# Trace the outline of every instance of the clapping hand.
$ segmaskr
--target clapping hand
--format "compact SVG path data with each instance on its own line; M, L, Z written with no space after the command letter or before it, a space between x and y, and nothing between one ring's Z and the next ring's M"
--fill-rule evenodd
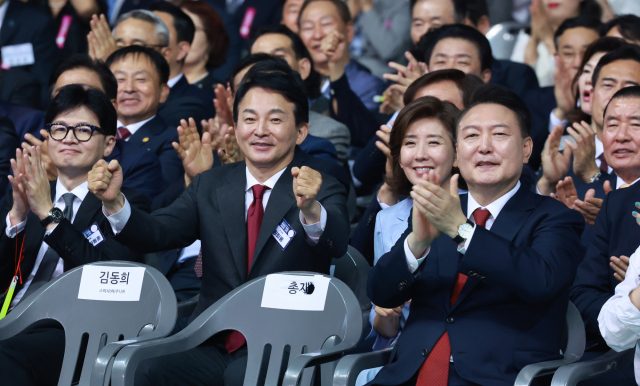
M233 113L232 109L233 105L233 94L228 83L226 88L221 84L219 84L214 88L214 92L217 97L213 99L213 103L216 111L216 115L215 119L217 119L219 125L226 124L230 126L234 126L233 117Z
M572 150L570 146L565 146L563 153L558 150L564 129L561 124L554 127L549 135L544 147L541 158L542 162L543 175L540 179L537 184L538 189L542 195L550 195L553 191L554 186L567 174L570 166Z
M184 179L186 188L192 181L196 175L210 169L213 165L213 152L211 142L211 137L210 133L205 131L201 142L195 122L193 118L189 118L188 122L184 119L180 121L181 125L177 129L179 137L179 143L173 142L172 144L183 164L185 171Z
M441 231L428 219L429 213L426 203L427 199L422 197L423 190L414 191L410 192L413 199L414 199L412 213L412 230L407 239L409 248L413 253L416 258L420 258L435 239L441 235ZM432 170L422 177L427 180L430 184L436 185L440 185L440 179Z
M103 14L98 17L97 15L93 15L90 23L91 30L87 37L90 57L94 60L100 60L104 61L114 52L118 49L115 40L112 35L107 19Z
M569 209L574 209L574 202L578 199L577 195L577 191L571 177L566 177L565 179L558 182L556 188L556 193L551 193L550 196L564 203Z
M223 166L224 165L244 160L244 155L240 149L235 134L235 130L233 127L226 124L220 124L218 120L216 118L202 121L203 131L208 132L211 136L211 146L213 150L216 150Z
M293 177L293 190L297 205L303 214L307 224L313 224L321 220L321 209L320 204L316 201L316 197L322 185L322 177L320 173L306 166L300 168L294 167L290 170Z
M14 226L26 220L27 215L30 209L28 198L26 194L26 186L22 184L20 176L26 175L25 165L23 159L23 152L21 149L16 149L16 155L15 159L11 159L10 162L14 176L9 175L8 179L12 187L13 206L10 212L10 218ZM24 154L27 155L26 150Z
M639 226L640 224L640 214L633 210L632 215L635 219L636 217L636 221ZM636 202L635 204L636 208L640 209L640 202Z
M630 259L626 256L622 255L619 258L611 255L610 261L611 259L610 265L614 272L614 276L618 281L622 282L626 276L626 272L628 268Z
M45 130L43 129L39 131L43 138L43 140L38 139L29 133L25 134L25 138L29 143L23 142L21 146L25 151L30 152L33 146L37 146L41 148L41 160L44 165L49 181L55 181L58 176L58 172L56 167L53 163L50 157L48 144L46 140L50 134Z
M574 156L573 169L575 174L586 183L590 183L590 179L600 171L595 162L595 138L596 134L590 125L583 121L579 123L574 123L572 127L568 127L567 131L576 142L566 141L567 146L571 148Z
M389 144L391 131L391 127L386 125L382 125L376 134L381 141L376 141L377 148L386 156L385 175L386 179L391 179L393 176L393 159L390 151ZM395 205L398 201L398 194L394 192L386 182L385 182L378 191L378 197L380 202L390 206Z
M397 74L383 74L384 79L400 84L407 87L416 80L427 73L427 69L426 64L417 61L413 55L409 51L405 51L405 56L408 61L408 65L404 66L395 62L389 62L388 66L398 71Z
M604 199L594 198L595 193L595 189L589 189L585 195L584 201L580 200L575 200L573 205L573 209L578 210L582 214L585 219L585 221L588 225L593 226L595 222L597 216L602 206L603 200ZM609 181L608 180L604 182L603 187L605 194L607 194L612 191L612 189Z
M48 212L54 207L51 197L51 187L43 163L41 162L42 156L41 148L37 146L31 147L30 152L30 158L26 151L22 154L25 173L19 175L20 182L23 187L31 211L42 220L48 216Z

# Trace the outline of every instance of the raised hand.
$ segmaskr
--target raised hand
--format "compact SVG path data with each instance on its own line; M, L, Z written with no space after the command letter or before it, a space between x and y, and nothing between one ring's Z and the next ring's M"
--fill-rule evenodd
M26 151L22 154L25 174L20 174L19 178L21 183L25 189L25 194L28 200L31 211L42 220L48 216L48 213L53 207L50 184L44 167L41 161L41 150L38 146L30 148L30 158Z
M564 128L560 125L554 127L549 135L544 147L541 158L542 162L543 175L540 179L537 184L538 189L542 195L550 195L553 191L556 185L568 172L570 165L572 152L571 147L565 146L563 154L558 151Z
M588 225L593 226L595 222L597 216L602 206L603 200L598 198L594 197L595 193L595 189L589 189L585 195L584 201L578 199L574 201L573 208L581 213L585 219L585 221ZM612 189L608 180L604 182L603 187L606 195L612 190Z
M121 189L123 180L123 174L122 169L117 160L113 160L108 164L104 159L97 161L88 175L88 187L89 191L102 201L105 209L108 215L113 215L120 211L124 205L124 199L121 193Z
M39 131L43 138L43 140L38 139L29 133L25 134L25 139L30 143L28 144L23 142L21 146L26 151L30 153L32 146L39 146L41 149L41 160L44 165L49 181L55 181L58 176L58 171L56 167L51 160L49 150L48 143L46 140L50 134L45 130L43 129Z
M636 220L637 224L640 225L640 214L638 212L634 211L633 210L632 215ZM636 202L635 204L636 208L640 209L640 202Z
M557 103L557 107L553 112L555 116L561 120L565 120L567 114L575 107L575 94L572 89L572 81L575 74L571 74L571 72L567 67L563 60L557 55L555 55L555 65L556 69L554 73L555 84L554 85L554 95Z
M344 69L348 62L349 57L344 54L346 49L348 49L348 43L345 36L336 30L332 30L322 39L320 48L327 57L329 62L330 78L331 81L335 81L341 78L344 73Z
M241 150L237 142L234 128L225 124L223 124L221 128L221 133L223 134L224 142L223 141L224 149L218 149L218 155L221 160L221 163L224 165L231 163L238 162L244 160L244 155Z
M92 59L106 61L111 53L115 52L118 48L110 30L108 22L104 14L103 14L98 17L98 15L93 15L90 22L89 22L91 29L87 37L89 46L89 53Z
M559 181L556 187L556 193L551 193L551 197L555 198L564 203L568 208L573 209L574 202L578 199L577 195L577 191L571 177L567 177L563 180Z
M432 242L442 234L428 218L428 211L425 202L428 200L421 198L422 191L413 192L412 190L411 195L413 199L412 220L412 233L408 236L407 241L410 249L416 258L421 258ZM439 177L433 171L429 171L424 178L434 185L439 185L440 181ZM457 176L456 183L457 185Z
M426 66L420 64L408 50L405 55L409 62L407 66L404 66L395 62L388 63L389 67L397 70L397 74L383 74L383 78L400 84L407 87L416 80L427 73Z
M385 167L385 174L387 180L393 177L393 159L389 147L390 134L392 129L386 125L382 125L376 134L382 141L376 141L377 148L385 155L387 159ZM390 189L389 185L385 182L378 191L378 197L380 202L390 206L395 205L398 201L398 195Z
M575 174L586 183L589 183L592 177L596 175L600 170L596 164L595 159L595 139L596 133L590 125L583 121L579 123L574 123L573 126L568 128L567 131L577 143L567 141L567 145L572 149L574 155L573 168Z
M306 166L300 168L294 167L290 170L293 177L293 191L296 198L297 205L304 216L307 224L312 224L320 221L321 215L321 205L316 201L316 197L322 185L322 177L320 173Z
M379 112L383 114L392 114L400 110L404 107L403 98L406 91L407 87L399 84L394 84L390 86L383 92L384 100L379 107Z
M183 164L185 171L185 187L188 186L196 175L210 169L213 165L213 151L211 141L211 135L206 130L203 134L202 142L200 139L195 122L193 118L189 118L188 122L184 119L180 121L181 125L177 129L179 137L179 143L173 142L172 144Z
M457 174L451 177L449 192L438 185L428 181L422 181L418 184L414 185L410 196L414 199L414 204L417 200L426 210L425 215L428 219L439 231L448 235L453 238L457 235L459 226L466 222L467 218L462 211L458 191L458 181L459 175Z
M621 282L625 279L627 270L629 265L629 257L622 255L619 257L611 256L610 260L611 260L610 264L611 268L615 271L614 276L617 280Z
M228 84L226 89L222 84L218 84L214 89L216 97L213 101L216 112L216 119L218 119L219 125L226 124L233 127L233 109L232 111L233 103L233 94Z
M28 213L30 209L25 185L22 184L20 177L26 174L25 165L23 161L23 152L21 149L16 149L16 155L15 159L11 159L10 162L14 176L9 175L8 178L13 190L12 194L13 200L13 205L10 214L10 218L14 226L26 220ZM26 150L24 154L27 155Z

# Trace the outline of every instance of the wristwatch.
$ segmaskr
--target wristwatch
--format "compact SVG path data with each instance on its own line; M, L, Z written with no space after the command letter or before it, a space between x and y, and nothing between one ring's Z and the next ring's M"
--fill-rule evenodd
M460 244L466 241L471 235L473 231L475 224L471 221L468 218L467 221L459 226L458 229L458 234L452 239L455 244Z
M50 224L53 223L60 223L64 218L63 211L57 207L53 207L48 213L47 217L41 220L41 223L43 227L45 227Z

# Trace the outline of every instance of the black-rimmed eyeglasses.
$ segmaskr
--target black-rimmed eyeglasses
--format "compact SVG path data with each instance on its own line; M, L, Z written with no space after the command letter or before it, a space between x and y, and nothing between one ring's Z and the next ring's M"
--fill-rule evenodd
M92 136L94 131L97 131L104 134L101 128L92 125L88 125L66 126L62 124L52 123L47 124L47 129L52 139L59 141L64 140L68 134L69 131L73 131L73 133L76 139L81 142L85 142L90 140Z

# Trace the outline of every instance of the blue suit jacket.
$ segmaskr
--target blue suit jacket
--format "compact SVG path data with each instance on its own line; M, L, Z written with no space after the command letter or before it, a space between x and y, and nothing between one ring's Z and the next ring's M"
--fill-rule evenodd
M615 286L620 282L613 276L614 272L609 265L611 256L619 257L621 255L630 256L637 249L640 238L640 227L630 213L637 209L634 205L640 195L640 184L636 183L629 188L611 191L605 198L601 209L597 217L589 238L586 254L578 269L576 277L571 293L571 299L580 312L585 323L587 335L588 347L598 345L604 350L608 349L600 334L597 318L600 311L605 302L614 294Z
M522 98L529 90L534 90L539 88L539 84L535 73L531 66L521 63L514 62L507 60L499 60L494 58L491 70L491 76L490 83L502 85L510 89Z
M407 381L416 373L442 334L448 330L456 370L463 379L483 385L512 385L519 371L528 364L559 358L570 289L579 261L579 241L584 222L579 214L551 198L536 195L523 185L506 204L495 221L490 231L478 226L465 255L460 255L450 237L443 235L432 243L430 252L414 275L409 271L404 255L404 241L412 230L410 218L408 228L389 253L385 254L371 270L368 283L368 294L373 302L382 307L397 307L412 298L411 312L391 357L391 363L383 368L372 383L378 385L397 385ZM448 301L459 272L469 276L453 308ZM461 207L466 211L468 195L461 195Z
M306 153L318 158L322 159L326 161L337 163L338 162L337 153L335 147L329 140L311 135L307 135L304 141L299 145L302 150Z
M182 179L184 171L181 161L172 146L172 142L178 142L178 137L177 130L173 127L169 126L160 116L156 115L153 119L146 123L141 127L128 139L128 143L137 145L141 147L145 150L153 152L159 158L162 169L162 173L164 185L167 186L177 179Z
M584 200L587 191L593 188L595 192L594 196L595 198L604 199L606 196L603 186L604 182L608 180L610 183L613 190L616 190L616 185L617 175L613 172L610 174L604 173L598 181L591 183L585 184L578 178L574 176L571 169L570 170L575 184L576 179L583 184L576 186L577 195L580 200ZM590 236L592 231L592 227L585 223L585 229L581 238L581 242L583 249L583 256L588 246Z
M545 142L549 134L548 128L550 115L551 111L557 107L553 87L544 87L530 90L525 93L522 98L529 108L531 112L531 135L533 142L533 149L532 154L529 160L529 164L535 172L541 167L541 154L543 150Z
M19 139L22 143L24 140L24 135L28 133L40 138L41 138L39 131L44 128L44 112L29 107L13 104L8 102L0 101L0 117L7 117L13 121Z
M114 159L118 160L123 170L123 187L132 188L145 195L152 200L163 191L162 178L162 168L158 157L153 153L149 151L142 151L138 146L117 138L113 151L105 160L109 162Z

